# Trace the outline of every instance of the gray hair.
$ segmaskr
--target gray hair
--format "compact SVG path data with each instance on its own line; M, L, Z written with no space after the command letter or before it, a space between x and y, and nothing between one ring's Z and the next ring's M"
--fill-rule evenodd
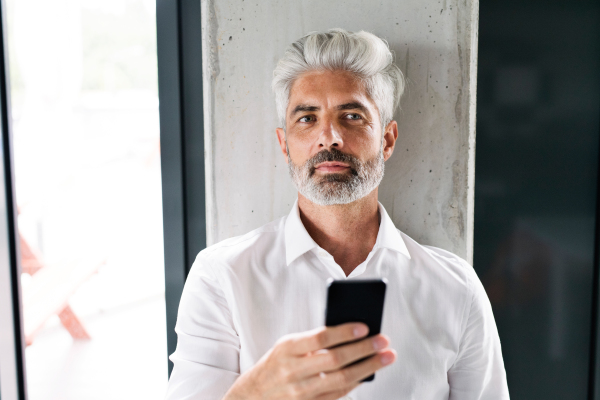
M316 32L310 33L290 45L278 63L273 74L272 88L275 94L277 111L281 127L285 128L286 112L289 101L290 90L295 80L303 73L318 70L338 70L350 72L359 78L365 86L367 93L378 108L383 129L393 119L393 115L398 105L405 86L402 72L393 62L393 56L386 42L372 33L362 31L354 33L338 28L322 32Z

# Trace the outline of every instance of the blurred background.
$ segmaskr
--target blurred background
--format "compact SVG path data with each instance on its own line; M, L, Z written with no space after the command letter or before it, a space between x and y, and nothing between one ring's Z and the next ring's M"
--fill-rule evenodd
M474 257L473 264L486 289L492 304L501 340L511 399L572 399L599 398L588 392L588 385L595 378L590 373L590 362L596 358L590 346L590 336L597 321L593 316L593 283L597 245L595 231L597 216L598 164L600 65L600 2L577 0L570 1L548 0L505 1L485 0L480 3L476 142Z
M11 94L15 184L23 269L22 284L27 385L30 400L162 398L167 382L165 307L156 44L155 0L8 0L6 4Z

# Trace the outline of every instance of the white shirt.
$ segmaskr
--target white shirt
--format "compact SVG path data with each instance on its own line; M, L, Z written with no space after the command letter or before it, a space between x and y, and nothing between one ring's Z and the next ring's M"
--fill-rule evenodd
M509 399L499 338L489 300L474 270L467 262L453 254L438 248L420 245L396 228L383 207L379 205L381 221L376 242L366 260L347 277L331 255L317 245L302 224L296 202L290 214L242 236L223 241L200 252L188 276L181 299L176 327L178 338L177 350L170 357L174 365L168 388L167 400L200 399L221 399L239 375L249 369L284 335L313 329L324 324L327 279L368 279L385 277L388 281L382 326L398 356L395 363L377 372L374 382L364 383L350 393L347 398L361 400L413 399L417 400L466 399Z

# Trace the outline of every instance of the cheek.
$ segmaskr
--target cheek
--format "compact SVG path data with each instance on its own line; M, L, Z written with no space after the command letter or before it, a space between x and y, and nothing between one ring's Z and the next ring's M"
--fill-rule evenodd
M309 152L307 149L309 146L297 137L290 137L287 142L288 150L288 154L294 164L299 165L303 164L308 158Z
M366 158L371 158L371 156L376 154L379 152L381 145L381 138L378 136L371 133L367 133L360 135L353 135L349 136L345 142L345 147L353 153L356 154L360 154L366 156Z
M288 133L287 144L293 160L297 163L296 159L304 159L308 158L308 155L316 151L318 151L319 135L315 133L314 129L309 128L302 130L296 129L291 131Z

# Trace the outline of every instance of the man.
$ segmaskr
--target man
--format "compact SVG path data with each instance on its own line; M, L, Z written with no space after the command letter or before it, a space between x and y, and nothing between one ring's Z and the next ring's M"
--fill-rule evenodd
M273 83L281 125L276 132L299 197L290 214L243 236L227 240L201 251L192 267L182 296L177 323L178 346L171 358L175 365L169 384L167 399L337 399L346 396L354 400L415 399L509 399L498 335L489 302L473 268L460 258L441 249L420 245L397 229L377 199L385 161L392 155L398 132L393 116L403 90L403 78L386 43L373 34L336 29L326 32L309 34L291 45L276 67ZM381 334L367 339L367 327L359 322L323 328L327 279L366 279L386 277L388 283ZM359 383L377 370L374 382Z

